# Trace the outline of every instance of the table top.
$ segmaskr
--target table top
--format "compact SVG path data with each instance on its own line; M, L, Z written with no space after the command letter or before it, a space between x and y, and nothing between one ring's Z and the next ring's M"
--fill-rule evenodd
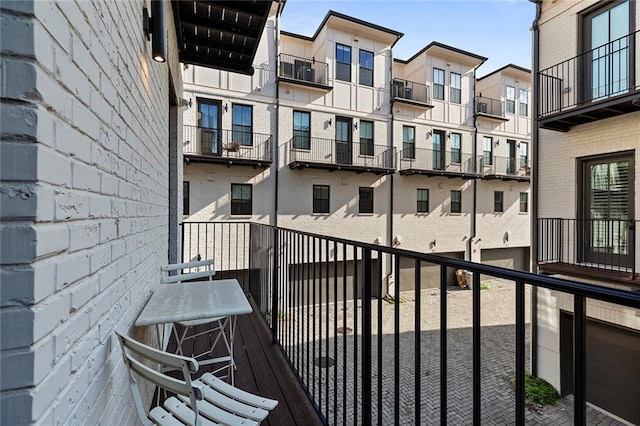
M141 326L203 319L217 317L223 317L251 313L252 309L237 279L224 279L220 280L165 284L161 284L152 294L135 322L135 326Z

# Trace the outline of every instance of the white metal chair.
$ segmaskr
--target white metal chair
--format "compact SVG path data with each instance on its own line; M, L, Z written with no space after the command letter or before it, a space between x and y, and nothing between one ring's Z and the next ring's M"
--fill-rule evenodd
M258 396L239 389L208 373L194 381L190 375L198 371L198 363L195 359L165 352L148 346L116 332L128 372L129 383L137 413L143 425L215 425L219 424L230 425L257 425L266 418L270 411L277 406L278 401ZM161 389L175 394L151 410L147 410L144 406L137 379L146 380ZM169 367L182 371L182 379L171 377L163 373L163 367ZM148 366L149 362L158 365L157 370Z
M230 317L216 317L199 320L185 321L172 324L172 330L176 340L178 355L187 355L185 348L188 341L193 341L193 348L195 348L195 338L204 335L210 335L211 346L206 351L199 353L190 353L191 356L199 361L201 365L224 363L222 367L215 369L212 373L217 374L228 368L226 376L231 384L235 383L233 371L235 367L233 356L233 332L230 328L234 325ZM213 259L193 262L170 264L161 266L161 284L168 284L181 283L187 281L206 278L215 286L213 278L215 271ZM224 355L213 358L213 352L220 342ZM209 325L203 330L196 332L197 326ZM168 275L173 271L177 271L175 275Z

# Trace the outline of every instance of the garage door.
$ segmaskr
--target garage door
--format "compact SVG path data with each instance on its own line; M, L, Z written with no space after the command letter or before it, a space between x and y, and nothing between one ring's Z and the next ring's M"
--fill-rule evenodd
M400 258L400 291L409 291L415 289L415 260L407 258ZM432 264L422 263L421 270L421 289L440 288L440 266ZM447 268L447 285L457 285L456 277L454 268ZM436 253L436 255L456 259L464 259L464 252L449 252L445 253Z
M530 259L530 251L528 247L519 247L515 248L486 249L481 251L481 263L489 265L524 271L529 271Z
M640 332L590 319L587 323L587 347L586 352L587 386L586 393L587 401L634 424L640 424ZM564 374L561 378L561 390L563 395L573 393L573 383L571 371L571 366L573 362L573 347L572 314L562 312L561 317L561 370Z

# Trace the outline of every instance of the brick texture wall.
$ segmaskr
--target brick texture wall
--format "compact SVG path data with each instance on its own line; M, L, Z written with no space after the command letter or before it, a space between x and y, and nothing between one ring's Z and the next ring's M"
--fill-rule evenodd
M114 330L128 331L151 291L159 284L159 264L167 262L169 226L169 159L178 157L169 152L169 86L174 83L174 93L181 93L180 79L170 4L166 4L169 58L166 64L154 63L141 24L143 1L112 2L66 1L3 1L2 6L2 94L1 115L2 125L0 201L2 220L0 227L1 255L1 418L1 424L131 424L135 417L117 344L112 338ZM145 338L139 330L136 337Z

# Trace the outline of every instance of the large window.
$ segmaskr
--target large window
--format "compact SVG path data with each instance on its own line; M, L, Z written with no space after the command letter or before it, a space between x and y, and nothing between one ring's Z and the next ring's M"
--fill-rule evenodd
M483 165L492 165L493 157L493 141L492 137L484 136L483 139L483 155L482 159Z
M515 87L510 86L506 86L506 113L515 114Z
M446 135L444 131L440 130L434 130L432 137L432 164L433 170L443 170L445 162L445 143Z
M373 188L367 187L359 187L359 214L373 214Z
M293 148L298 149L310 149L310 113L303 111L293 111Z
M415 159L415 127L409 126L403 126L403 140L402 159Z
M520 166L521 168L530 166L529 165L528 158L528 143L526 142L520 142L519 145L519 160Z
M417 189L417 213L428 213L429 211L429 190L427 189Z
M450 197L450 205L451 213L461 213L461 191L459 190L451 190Z
M351 82L351 48L352 47L340 44L336 44L336 79Z
M524 117L528 116L528 91L525 89L520 89L519 92L519 115Z
M313 185L313 213L329 213L329 195L330 193L328 185Z
M455 133L451 133L451 163L461 163L461 134Z
M252 106L244 105L234 104L232 108L232 142L238 142L243 146L251 146L253 141L252 120Z
M443 69L433 68L433 98L436 99L444 100L444 95L445 73Z
M231 184L231 215L252 215L252 185L248 184Z
M189 215L190 209L190 182L188 181L183 181L183 215Z
M451 81L450 82L450 102L455 103L461 103L461 74L453 72L451 72L450 77Z
M361 120L359 128L360 130L360 155L374 156L374 141L373 137L374 127L374 122Z
M359 50L360 58L360 68L359 83L362 85L373 86L374 66L373 61L374 57L374 53L364 50Z
M494 212L496 213L500 213L504 211L504 207L503 203L504 195L503 191L494 191Z
M528 211L528 193L522 191L519 195L519 209L520 213L527 213Z

